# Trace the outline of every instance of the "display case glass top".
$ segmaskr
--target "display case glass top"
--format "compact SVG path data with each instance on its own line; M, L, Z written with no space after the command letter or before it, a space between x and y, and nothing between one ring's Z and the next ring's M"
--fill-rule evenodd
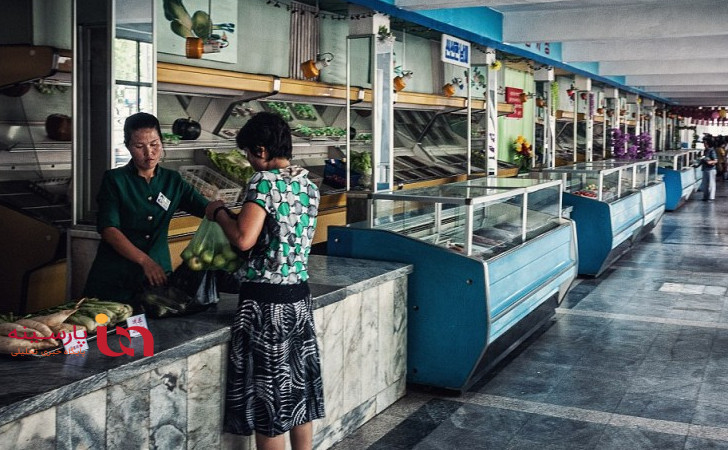
M655 161L651 160L639 161L609 160L582 163L550 169L545 169L537 175L542 179L561 179L564 184L564 191L574 194L606 202L612 202L631 194L648 185L659 181Z
M660 152L656 152L653 156L658 163L660 168L676 170L683 170L691 167L691 165L695 159L699 158L701 151L696 149L690 149L688 150L677 150Z
M543 183L527 179L515 181L483 177L462 182L404 190L378 192L371 195L372 204L369 227L394 232L473 257L487 259L513 248L558 226L561 222L561 181L548 181Z

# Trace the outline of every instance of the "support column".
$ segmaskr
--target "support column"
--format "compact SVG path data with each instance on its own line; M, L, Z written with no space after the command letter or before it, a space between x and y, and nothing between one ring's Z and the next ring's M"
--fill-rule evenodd
M498 71L490 69L490 65L495 61L496 54L495 49L488 48L486 51L487 72L486 100L486 175L492 177L497 176L498 169L497 164L498 134L498 115L497 111L498 79Z
M376 13L371 17L350 22L347 46L347 109L351 104L350 93L352 64L353 60L351 46L354 42L363 40L369 44L369 58L370 76L372 88L372 187L374 191L392 189L394 177L393 171L394 147L393 143L394 133L393 129L394 117L393 106L396 96L393 85L393 40L379 38L378 33L381 26L389 30L389 17L383 14ZM350 5L350 12L359 11L357 5ZM347 172L350 172L349 162L351 158L347 158ZM350 111L347 111L347 121L350 121ZM349 153L349 146L347 146L347 157Z
M544 141L543 156L543 167L550 168L555 168L555 121L554 112L556 108L554 104L555 99L552 96L551 83L555 80L554 69L552 68L543 67L534 71L534 81L537 83L543 83L542 90L545 95L546 105L544 111L543 124L544 130L543 143Z
M591 98L591 79L583 76L575 75L574 85L577 91L575 96L574 107L574 162L577 162L578 140L578 116L579 110L578 106L581 99L581 94L585 92L585 126L586 130L585 135L585 161L589 162L593 159L593 118L589 102Z

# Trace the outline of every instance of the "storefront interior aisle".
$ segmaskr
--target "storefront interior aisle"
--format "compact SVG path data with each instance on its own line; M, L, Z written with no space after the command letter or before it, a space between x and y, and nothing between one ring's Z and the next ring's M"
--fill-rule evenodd
M459 397L409 388L406 396L332 449L336 450L363 449L448 449L465 448L488 449L728 449L728 188L728 182L718 181L716 201L702 202L702 193L696 191L688 202L674 212L668 212L649 236L597 278L578 278L550 324L538 335L523 344L490 375Z

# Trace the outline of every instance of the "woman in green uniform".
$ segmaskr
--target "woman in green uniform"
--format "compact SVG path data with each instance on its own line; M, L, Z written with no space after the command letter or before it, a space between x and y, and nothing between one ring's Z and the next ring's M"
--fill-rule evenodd
M177 171L163 168L158 165L163 152L160 123L155 116L145 113L137 113L127 118L124 125L124 142L131 155L131 161L125 166L105 171L97 199L99 207L97 229L102 238L87 279L84 295L108 300L129 302L142 287L145 280L152 286L164 285L167 280L166 274L172 271L168 240L168 228L174 212L180 209L198 217L204 217L209 202L181 177Z

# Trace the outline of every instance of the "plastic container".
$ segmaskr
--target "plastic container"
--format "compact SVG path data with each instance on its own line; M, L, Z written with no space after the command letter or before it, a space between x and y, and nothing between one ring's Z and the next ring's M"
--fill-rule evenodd
M183 179L189 183L194 187L205 197L210 200L215 200L219 199L226 203L236 203L242 191L242 187L234 182L203 165L196 165L194 166L182 166L178 169L181 174Z
M346 188L346 165L343 161L336 159L325 159L324 176L324 183L336 189ZM361 175L351 171L351 187L357 186Z

